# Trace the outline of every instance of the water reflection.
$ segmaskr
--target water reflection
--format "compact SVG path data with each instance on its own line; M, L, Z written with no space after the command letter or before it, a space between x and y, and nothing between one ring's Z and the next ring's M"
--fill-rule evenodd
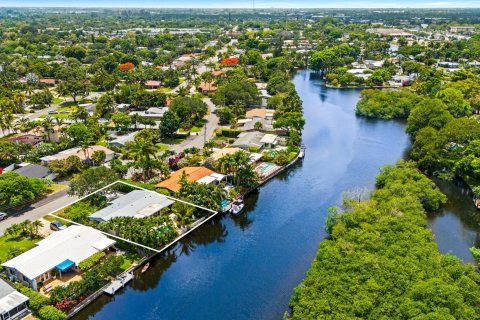
M304 161L283 172L245 199L246 211L238 216L221 216L204 225L183 240L166 254L155 259L147 272L113 300L103 297L81 313L76 319L227 319L280 319L287 307L293 288L301 282L315 255L320 241L326 236L323 226L327 208L337 203L343 191L359 186L372 188L379 168L400 159L409 144L403 123L392 121L374 121L357 118L354 112L355 105L359 98L360 90L341 90L325 88L318 75L303 70L294 77L295 85L304 104L307 121L303 136L307 149Z

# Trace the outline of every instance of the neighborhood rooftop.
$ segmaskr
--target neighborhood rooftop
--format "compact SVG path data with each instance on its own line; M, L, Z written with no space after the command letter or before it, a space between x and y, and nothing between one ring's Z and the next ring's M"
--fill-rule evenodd
M90 219L98 221L107 221L113 218L120 217L127 217L142 218L151 216L158 212L162 209L169 206L175 202L169 199L165 196L155 192L140 190L135 190L119 197L111 202L110 205L94 213L90 217Z
M60 231L55 232L46 238L38 242L34 248L2 264L4 267L14 269L21 273L24 276L31 280L51 270L60 264L68 260L72 261L77 264L96 253L102 251L115 244L115 241L107 237L99 231L90 227L74 225Z

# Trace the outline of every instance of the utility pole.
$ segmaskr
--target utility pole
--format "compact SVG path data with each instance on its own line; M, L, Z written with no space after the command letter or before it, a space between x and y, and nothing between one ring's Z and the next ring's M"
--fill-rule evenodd
M204 146L206 145L207 137L207 123L205 123L204 130Z

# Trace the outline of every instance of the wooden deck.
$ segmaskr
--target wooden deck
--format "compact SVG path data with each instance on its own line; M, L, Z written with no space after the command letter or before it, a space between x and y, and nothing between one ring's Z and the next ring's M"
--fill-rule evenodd
M132 272L130 272L125 274L121 277L118 277L117 279L113 281L106 287L103 290L106 294L113 295L119 290L124 287L127 283L131 281L134 277Z

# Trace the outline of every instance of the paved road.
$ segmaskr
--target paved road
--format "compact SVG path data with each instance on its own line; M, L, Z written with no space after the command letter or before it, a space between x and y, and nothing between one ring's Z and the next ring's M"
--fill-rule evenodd
M27 219L32 221L36 220L65 206L77 200L77 197L72 197L65 194L56 199L52 201L31 209L31 210L8 218L0 222L0 235L2 235L7 228L13 224L22 222Z
M205 130L205 126L198 134L198 136L189 136L186 140L179 144L173 145L170 146L170 149L178 153L184 150L185 148L196 147L200 149L203 148L205 139L206 137L206 142L213 137L215 131L219 126L219 120L215 112L216 108L215 104L212 102L210 98L204 98L203 101L208 105L209 111L206 126L206 133Z

